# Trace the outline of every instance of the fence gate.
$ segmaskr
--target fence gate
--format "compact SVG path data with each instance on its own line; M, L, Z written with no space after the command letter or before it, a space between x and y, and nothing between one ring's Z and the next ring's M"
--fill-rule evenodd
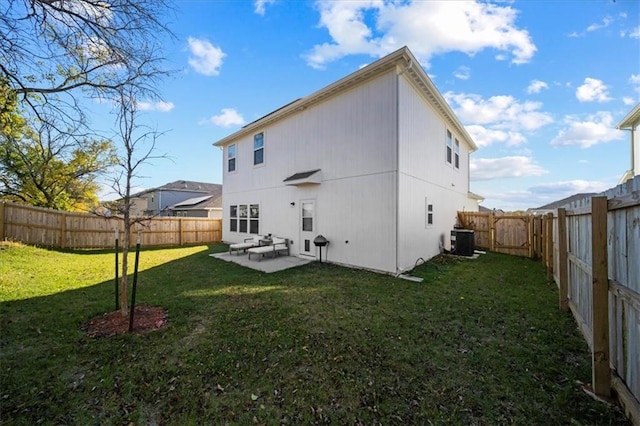
M475 246L479 248L502 253L526 257L534 257L533 248L533 218L529 215L506 215L490 213L468 212L459 212L459 220L464 227L468 229L473 229L475 234Z

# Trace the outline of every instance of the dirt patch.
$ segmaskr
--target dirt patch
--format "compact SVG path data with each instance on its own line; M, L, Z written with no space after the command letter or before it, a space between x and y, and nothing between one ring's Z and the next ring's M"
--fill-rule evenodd
M129 315L123 315L118 311L113 311L94 318L83 324L82 328L89 337L106 337L129 332L129 323L130 319ZM168 320L168 313L163 307L144 306L136 306L134 316L133 333L139 334L161 329L167 326Z

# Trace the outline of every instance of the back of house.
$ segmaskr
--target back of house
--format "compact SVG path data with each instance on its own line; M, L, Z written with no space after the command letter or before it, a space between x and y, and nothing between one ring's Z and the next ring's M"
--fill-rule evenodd
M295 101L253 122L214 144L223 149L223 241L240 242L252 234L268 234L291 239L291 255L316 258L319 254L313 239L322 234L330 243L323 249L322 258L334 263L391 273L398 273L413 266L418 258L431 258L449 243L446 237L454 226L457 210L477 210L477 201L469 197L468 155L477 148L408 49L403 48L304 98Z

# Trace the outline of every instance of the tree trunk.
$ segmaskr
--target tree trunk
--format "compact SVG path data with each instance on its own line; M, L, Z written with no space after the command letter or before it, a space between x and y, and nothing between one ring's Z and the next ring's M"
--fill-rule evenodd
M120 313L125 316L129 314L128 303L127 278L128 280L128 255L130 244L130 231L131 227L128 215L125 215L124 222L124 231L122 247L122 270L121 274L119 298L120 300Z

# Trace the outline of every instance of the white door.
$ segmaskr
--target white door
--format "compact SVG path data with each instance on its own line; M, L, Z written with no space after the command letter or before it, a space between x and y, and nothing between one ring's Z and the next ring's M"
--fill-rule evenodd
M315 227L315 200L305 200L300 203L301 207L300 214L301 214L300 227L300 254L315 256L315 248L313 241L315 235L314 231Z

